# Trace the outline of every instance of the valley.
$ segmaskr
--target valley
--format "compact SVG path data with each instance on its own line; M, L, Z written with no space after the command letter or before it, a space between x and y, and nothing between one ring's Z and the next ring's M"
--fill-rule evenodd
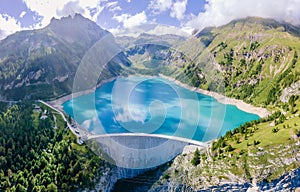
M160 168L143 173L140 177L150 174L155 180L145 184L150 191L171 191L232 190L245 191L250 190L275 191L294 190L300 186L299 180L300 156L299 148L300 142L300 101L299 97L300 65L298 54L300 53L300 28L288 23L255 17L235 20L223 26L204 29L196 32L189 38L173 35L162 36L145 34L135 37L116 37L78 13L73 17L65 17L60 20L53 19L49 25L42 29L17 32L2 40L0 44L0 99L17 102L9 105L3 103L0 116L1 130L0 144L0 190L23 191L71 191L113 190L114 185L119 179L122 183L128 177L138 176L108 163L91 146L96 145L87 141L81 145L77 143L76 138L66 127L65 123L59 114L46 106L35 102L40 99L55 105L55 100L65 97L58 105L69 100L72 93L77 99L88 94L95 98L94 92L111 83L106 81L120 78L137 77L162 77L189 89L212 96L222 103L236 105L248 112L258 114L260 118L248 120L242 114L236 121L241 122L233 126L225 125L224 132L206 140L210 142L209 146L182 153ZM122 92L117 99L116 106L121 106L124 96L129 96ZM115 119L103 119L107 126L113 127ZM185 119L187 124L198 119L191 115ZM84 104L80 108L82 113L89 111L84 108L92 104ZM69 113L79 124L85 121L81 119ZM33 104L39 105L40 111L34 112ZM95 132L94 128L86 127L88 131ZM235 119L228 111L228 119ZM198 110L194 105L188 111ZM144 123L152 119L146 116ZM98 112L107 108L100 106ZM162 99L171 100L166 95ZM122 84L117 90L126 86ZM41 119L44 114L47 118ZM106 117L104 112L101 117Z

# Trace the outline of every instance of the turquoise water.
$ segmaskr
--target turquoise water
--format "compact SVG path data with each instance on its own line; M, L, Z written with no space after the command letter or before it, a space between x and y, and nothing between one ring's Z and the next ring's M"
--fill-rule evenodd
M219 137L229 131L248 121L259 119L259 116L245 112L232 105L226 105L221 103L209 96L193 92L164 79L156 78L151 78L131 77L129 78L118 78L117 80L104 84L93 93L81 96L66 102L63 105L65 112L72 116L76 121L89 131L97 134L112 133L126 133L130 132L172 135L200 141L208 141Z

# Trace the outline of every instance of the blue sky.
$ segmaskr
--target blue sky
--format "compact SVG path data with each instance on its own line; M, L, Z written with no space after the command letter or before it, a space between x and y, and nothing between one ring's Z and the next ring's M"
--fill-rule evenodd
M189 0L175 1L169 0L170 4L166 3L168 0L154 1L142 0L134 0L108 1L98 0L93 3L86 3L86 8L82 2L82 5L75 3L68 8L80 12L76 6L80 6L90 11L90 15L97 14L97 7L100 13L96 20L98 24L102 25L102 27L109 28L116 27L118 23L113 17L118 15L127 14L133 16L144 11L147 16L147 20L151 21L155 20L159 23L169 25L180 26L181 22L187 19L190 15L196 15L204 9L205 0ZM5 0L0 0L0 14L6 14L14 18L18 21L20 21L22 27L29 27L35 24L44 17L43 11L36 6L32 5L39 1ZM71 2L77 2L75 1L65 1L65 3L61 3L62 6L55 6L60 4L50 3L44 3L51 6L49 8L56 12ZM172 8L176 2L180 2L184 5L176 11L176 8ZM54 17L58 17L57 13L51 15ZM44 0L39 0L42 2L48 2ZM179 12L182 12L183 15L181 16ZM92 7L87 8L88 6Z
M52 17L59 18L77 13L81 13L84 16L94 21L102 27L109 30L115 34L121 33L130 29L143 29L148 28L145 26L164 25L164 27L153 31L154 33L160 31L175 32L180 29L184 31L192 31L192 29L201 29L207 26L217 26L225 24L234 19L250 16L258 16L262 17L273 18L290 22L294 24L299 24L300 12L300 0L218 0L122 0L118 1L112 0L15 0L0 0L0 38L20 30L41 28L49 24Z

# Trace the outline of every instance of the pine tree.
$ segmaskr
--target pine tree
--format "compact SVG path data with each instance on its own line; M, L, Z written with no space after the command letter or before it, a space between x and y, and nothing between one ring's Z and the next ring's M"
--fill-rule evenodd
M194 153L194 156L191 162L193 164L191 165L198 166L196 165L200 164L200 153L198 149L198 147Z

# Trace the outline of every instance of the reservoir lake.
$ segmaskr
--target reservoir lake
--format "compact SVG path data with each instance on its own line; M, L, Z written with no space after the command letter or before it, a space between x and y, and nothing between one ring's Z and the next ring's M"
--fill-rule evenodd
M97 134L116 133L141 133L160 134L181 137L195 140L203 142L218 138L223 135L228 131L233 129L246 122L259 119L258 115L245 112L232 105L223 104L210 96L194 92L178 85L170 81L160 78L129 77L127 78L118 78L115 80L104 84L97 88L95 92L80 96L63 103L63 108L65 112L73 117L79 124L90 132Z

